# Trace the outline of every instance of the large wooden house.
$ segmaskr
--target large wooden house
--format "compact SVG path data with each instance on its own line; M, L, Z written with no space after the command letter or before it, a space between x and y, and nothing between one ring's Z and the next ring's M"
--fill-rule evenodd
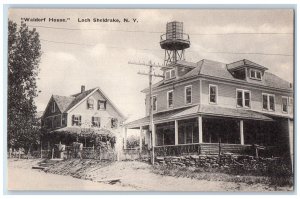
M121 133L120 126L126 118L123 115L108 97L104 93L99 87L88 90L85 90L85 86L81 86L81 92L70 96L64 96L52 95L42 117L42 128L44 131L44 137L43 139L44 143L57 144L60 142L63 144L70 145L76 141L80 141L84 142L85 146L94 145L94 140L90 139L92 134L110 134L113 136L120 137Z
M149 89L142 90L146 96L146 117L126 124L127 129L139 129L146 132L146 144L151 147L153 145L157 153L162 152L166 155L173 155L176 148L186 152L196 150L201 153L217 152L220 143L224 151L233 152L238 152L248 147L256 145L267 147L280 147L280 151L289 151L289 145L292 152L293 142L293 91L292 84L267 71L267 68L246 59L227 64L209 60L204 60L194 63L181 60L163 69L164 79L153 85L152 100L153 119L154 123L153 129L154 137L153 144L149 130Z

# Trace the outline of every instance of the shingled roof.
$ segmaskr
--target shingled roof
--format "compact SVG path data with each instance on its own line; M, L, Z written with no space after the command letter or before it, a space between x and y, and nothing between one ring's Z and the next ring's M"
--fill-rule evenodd
M75 98L76 97L61 96L57 95L53 95L53 98L56 103L58 107L61 112L65 112L69 106Z
M52 96L58 107L62 114L63 113L67 112L70 110L84 99L92 93L97 90L99 90L107 101L109 101L109 102L112 106L119 114L122 118L126 118L125 117L119 109L113 103L103 92L99 87L95 87L97 88L90 89L79 93L74 94L70 96L64 96L54 95Z
M240 109L236 109L223 107L219 107L207 105L196 105L188 107L187 107L171 110L153 114L153 121L169 120L173 120L184 117L189 116L203 115L208 116L215 116L232 118L245 119L258 120L269 121L273 121L273 119L261 113L250 110ZM137 128L140 126L148 126L150 121L149 116L130 122L126 124L127 128Z
M78 103L91 93L96 89L98 89L99 88L95 88L79 93L69 96L65 96L53 95L53 99L56 103L59 109L62 113L65 112L67 112L69 110Z
M232 70L237 69L244 66L249 66L257 68L264 70L265 70L269 69L265 67L251 61L246 59L242 59L244 60L241 60L228 64L227 65L228 70Z
M176 81L180 81L184 79L188 79L199 76L204 75L204 76L215 77L227 80L230 80L243 83L247 83L247 81L245 80L237 79L234 77L232 75L228 70L228 64L223 63L215 61L204 59L195 64L196 67L184 75L180 77L179 77L173 81L164 82L164 80L161 81L153 85L153 88L156 88L161 87L168 84L173 84L175 80ZM267 72L263 73L265 74L264 81L251 82L251 84L254 84L261 85L274 88L291 90L290 85L290 83L271 73ZM267 68L257 64L248 60L242 60L237 62L231 63L235 65L230 67L235 67L239 65L244 64L249 66L253 66L263 68L264 68L265 71ZM143 92L147 91L149 89L144 89ZM181 62L180 66L181 65L185 62Z
M99 89L97 88L92 88L94 89L90 89L86 91L72 95L73 98L74 96L74 99L70 104L66 110L67 111L69 110L78 103L91 93L96 89Z

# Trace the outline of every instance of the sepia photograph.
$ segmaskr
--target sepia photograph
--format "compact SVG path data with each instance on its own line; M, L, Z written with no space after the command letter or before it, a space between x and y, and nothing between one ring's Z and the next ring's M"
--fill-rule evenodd
M7 39L7 139L4 149L8 159L3 161L7 166L7 191L67 191L130 192L184 192L291 193L295 192L294 130L295 10L290 8L262 9L225 9L129 9L37 8L8 8Z

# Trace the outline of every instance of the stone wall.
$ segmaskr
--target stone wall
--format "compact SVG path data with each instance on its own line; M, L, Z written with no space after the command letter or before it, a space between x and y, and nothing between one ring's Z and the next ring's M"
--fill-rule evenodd
M282 165L284 161L282 158L275 157L271 158L265 158L261 157L257 158L253 156L247 155L237 155L229 153L226 153L219 156L217 155L196 155L174 156L157 156L155 159L155 164L172 166L187 167L191 167L214 168L219 168L230 169L239 168L245 170L267 170L269 166L276 165ZM288 165L287 161L284 162Z

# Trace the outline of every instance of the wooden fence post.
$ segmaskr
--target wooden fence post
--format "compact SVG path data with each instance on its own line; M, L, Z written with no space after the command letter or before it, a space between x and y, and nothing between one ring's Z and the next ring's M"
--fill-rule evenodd
M101 146L99 149L99 158L101 162Z
M41 160L42 158L42 141L41 144L41 151L40 149L41 153Z

